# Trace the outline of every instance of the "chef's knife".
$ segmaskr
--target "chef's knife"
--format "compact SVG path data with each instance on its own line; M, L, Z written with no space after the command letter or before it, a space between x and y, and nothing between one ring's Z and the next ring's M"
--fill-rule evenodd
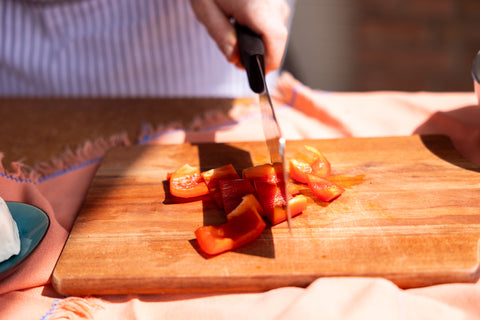
M259 102L265 139L270 155L270 159L275 168L277 177L279 177L281 190L285 198L284 209L287 214L287 219L288 227L291 233L291 216L288 204L287 194L287 184L289 180L288 171L285 164L285 139L282 135L275 113L275 112L267 86L265 75L264 55L265 50L263 41L260 36L244 26L235 23L239 47L240 59L242 64L246 70L250 87L254 92L259 94Z

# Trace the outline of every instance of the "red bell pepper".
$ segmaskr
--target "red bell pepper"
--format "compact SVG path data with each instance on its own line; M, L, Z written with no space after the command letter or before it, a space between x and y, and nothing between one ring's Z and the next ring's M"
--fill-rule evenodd
M313 153L313 160L311 164L312 170L312 174L319 177L326 177L330 176L331 172L331 165L327 158L317 149L313 147L306 145L305 148Z
M290 198L288 202L289 204L288 208L290 211L291 218L292 218L302 213L306 209L307 205L307 197L303 195L297 195L297 196ZM275 206L273 212L269 220L273 226L287 220L288 216L287 215L286 208L278 206Z
M235 169L231 163L227 165L202 172L201 174L209 190L210 194L214 200L217 205L221 208L223 208L223 203L222 199L221 190L219 186L219 181L225 179L236 179L240 177Z
M287 215L285 203L287 198L291 217L293 217L301 213L306 209L307 203L307 198L300 194L293 197L291 194L285 195L278 184L272 183L266 180L260 179L255 179L254 183L258 198L264 210L266 218L272 225L276 225L286 220L288 216Z
M209 190L202 177L198 168L186 164L172 173L168 174L167 178L169 181L169 185L170 193L174 196L184 198L192 198L210 194L209 193Z
M321 177L326 177L330 176L331 172L331 165L327 158L317 149L311 146L305 145L307 152L303 153L299 153L293 158L289 160L289 167L290 177L296 181L302 183L308 183L307 175L310 174Z
M242 203L227 216L227 222L221 225L215 226L203 226L198 228L195 232L196 239L201 249L206 253L210 255L216 255L226 251L232 250L242 246L252 241L258 237L267 225L257 211L254 204L255 198L252 194L244 196Z
M308 183L308 180L307 175L312 173L312 169L311 164L303 160L294 158L289 160L289 173L291 178L296 181L302 183Z
M328 202L333 200L339 197L345 190L340 186L331 181L324 178L312 175L308 175L308 185L310 189L311 189L315 196L324 201Z
M262 164L264 165L260 165L252 167L247 168L242 171L242 177L246 179L250 179L252 181L257 179L261 179L266 180L273 183L277 183L279 179L284 177L277 177L275 167L270 164Z
M219 187L224 210L227 215L236 208L242 201L242 197L248 194L254 194L255 190L249 179L232 179L228 180L219 180ZM259 210L260 215L263 213L263 209Z

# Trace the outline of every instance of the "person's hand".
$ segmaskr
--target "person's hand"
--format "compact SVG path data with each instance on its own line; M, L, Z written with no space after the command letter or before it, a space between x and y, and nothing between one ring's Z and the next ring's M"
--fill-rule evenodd
M194 11L199 21L204 24L207 30L227 59L238 66L241 66L239 57L237 41L235 29L231 22L230 18L233 18L236 22L249 28L254 32L261 36L265 45L265 67L267 72L280 68L288 37L287 20L290 13L290 8L284 0L190 0Z

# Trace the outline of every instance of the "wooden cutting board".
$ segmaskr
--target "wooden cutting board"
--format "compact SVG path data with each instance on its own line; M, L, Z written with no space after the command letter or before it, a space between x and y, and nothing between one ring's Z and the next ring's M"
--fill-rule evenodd
M363 138L287 142L287 158L302 150L306 143L324 152L332 164L334 180L346 188L346 192L330 204L316 200L307 188L300 189L311 201L303 214L292 219L293 233L289 234L286 223L267 228L257 240L240 249L209 258L200 252L193 232L198 226L223 223L224 216L209 199L176 204L168 194L167 173L186 163L199 166L204 170L231 163L239 170L266 162L266 145L261 142L214 144L121 147L111 150L105 157L96 175L53 274L53 286L62 294L98 294L261 291L284 286L306 286L318 277L331 276L349 276L384 277L405 288L452 282L475 282L479 275L480 204L480 168L462 157L456 152L447 138L438 136L413 136L409 137Z

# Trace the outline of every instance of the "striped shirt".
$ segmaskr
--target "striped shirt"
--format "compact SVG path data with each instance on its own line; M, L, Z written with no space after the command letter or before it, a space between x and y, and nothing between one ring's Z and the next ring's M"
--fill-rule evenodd
M0 0L0 96L188 96L234 97L251 95L245 72L228 63L204 27L197 20L188 0ZM269 82L276 74L269 74Z

